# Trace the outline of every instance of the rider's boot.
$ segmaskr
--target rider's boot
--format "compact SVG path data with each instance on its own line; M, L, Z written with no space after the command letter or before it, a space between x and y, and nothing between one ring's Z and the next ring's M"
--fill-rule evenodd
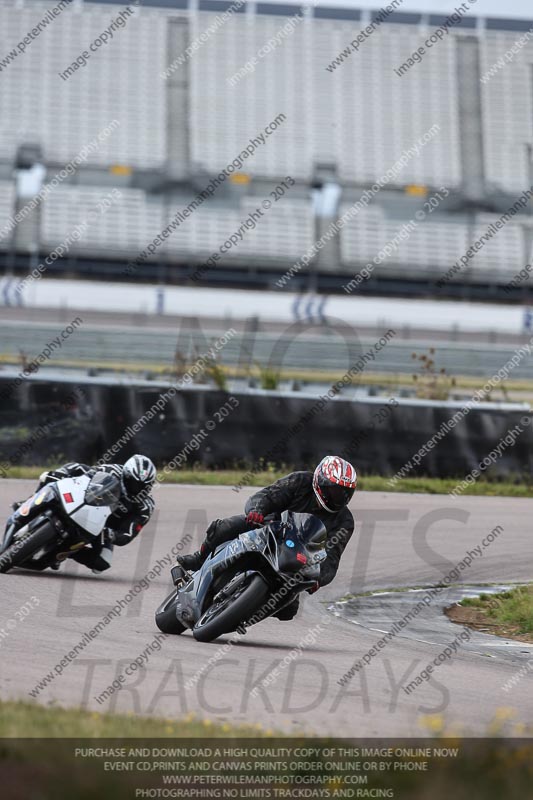
M202 567L210 552L206 543L204 541L199 550L191 554L180 556L177 557L177 562L184 570L191 572L196 572Z
M177 563L184 569L191 572L198 571L202 566L209 555L220 545L229 541L250 528L244 515L238 515L230 518L213 520L207 528L205 538L201 545L199 550L191 554L177 557Z

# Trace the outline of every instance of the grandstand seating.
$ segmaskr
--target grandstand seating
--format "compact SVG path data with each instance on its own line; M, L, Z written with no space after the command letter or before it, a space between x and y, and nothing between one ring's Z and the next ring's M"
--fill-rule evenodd
M495 186L519 193L529 184L529 169L527 161L526 144L533 144L533 98L532 91L533 67L533 37L513 57L511 61L490 76L490 80L482 83L485 170L488 181ZM489 31L480 39L481 71L484 76L506 52L510 51L520 37L516 32Z
M65 187L61 186L52 192L43 206L42 231L42 244L51 250L60 243L65 242L75 227L88 223L78 243L72 246L73 251L99 253L132 254L142 250L151 239L160 232L162 225L162 201L152 201L143 190L129 189L121 190L121 197L101 214L97 205L108 192L96 187ZM91 211L96 215L91 218Z
M472 226L465 217L448 221L426 221L419 223L404 241L400 241L396 250L379 264L374 266L374 275L382 277L403 277L416 278L423 274L438 279L464 255L474 242L487 232L489 225L500 218L495 214L478 214ZM354 272L371 263L386 245L390 243L408 221L390 220L379 208L361 212L344 227L341 237L341 261L345 267L350 266ZM468 280L474 282L501 280L505 283L523 266L523 236L519 225L510 222L485 244L468 264ZM464 267L459 274L464 278L466 271ZM341 211L346 212L349 206L345 205Z
M455 35L451 35L426 55L423 67L400 79L392 72L426 39L428 27L388 23L364 44L364 52L354 53L332 73L325 68L349 43L363 22L306 18L295 24L288 15L236 13L188 59L191 165L214 173L234 158L241 144L256 136L282 111L288 120L254 156L253 174L275 177L290 173L296 178L311 180L316 163L336 164L341 182L371 183L384 172L435 123L441 128L437 137L406 168L399 181L458 186L461 180L457 100L459 86L455 68ZM12 158L20 138L41 141L48 161L66 162L115 118L121 125L89 158L88 163L126 163L136 167L163 167L167 159L166 82L160 78L167 65L167 18L179 16L189 19L192 42L218 18L216 12L190 12L166 8L145 8L114 35L114 40L91 56L89 63L63 82L59 76L106 27L122 6L90 2L64 11L32 45L5 70L0 106L0 158ZM483 87L487 175L495 184L513 191L524 187L525 142L533 140L530 65L533 41ZM4 3L0 8L0 26L5 44L19 42L49 4L35 0L19 9ZM480 36L483 73L517 40L517 32L491 30ZM282 44L259 61L255 70L232 86L229 79L287 24L293 31L282 37Z
M188 198L168 204L160 197L151 197L141 190L122 189L120 198L103 214L97 213L73 248L78 253L134 258L157 236L179 209L187 206ZM436 279L442 276L499 217L493 214L478 214L473 225L464 217L421 222L390 256L374 267L374 275L381 277L420 277L421 272ZM295 262L306 252L315 239L314 218L310 200L285 198L265 213L255 228L247 230L242 239L220 262L233 265L248 261L260 252L262 261L284 264ZM170 256L181 261L200 261L214 253L259 205L263 198L250 195L243 197L238 207L228 208L220 204L212 208L201 206L165 242L158 250L157 258ZM378 205L360 212L342 228L340 239L340 262L330 266L331 271L352 274L372 261L410 220L391 219ZM101 187L58 187L44 204L42 234L43 245L50 250L67 239L79 224L89 219L102 197ZM523 239L519 224L510 221L479 252L469 266L468 279L475 282L500 279L507 282L523 264ZM0 216L4 207L7 215L9 182L0 183ZM339 216L349 210L350 204L342 203Z
M10 221L14 211L15 187L13 181L0 181L0 248L3 242L9 241L9 235L11 230ZM8 245L4 244L4 247Z
M128 20L127 28L117 30L113 40L90 56L88 66L79 68L65 81L59 76L109 24L121 7L95 4L81 9L76 7L65 9L31 45L2 72L2 89L0 97L0 158L12 160L21 141L36 141L42 145L47 162L67 163L95 139L115 118L120 124L87 159L87 164L128 164L134 167L162 167L166 159L166 130L165 85L159 76L165 65L165 47L166 17L154 12ZM0 29L2 33L2 50L7 54L45 14L51 4L38 1L19 8L5 3L0 4Z
M497 30L495 21L458 29L427 53L423 63L401 78L393 73L437 26L429 17L385 24L332 72L326 69L371 17L344 19L332 9L307 8L300 22L294 18L298 6L272 8L263 3L234 14L173 73L183 81L186 103L171 105L171 82L160 77L172 59L169 20L187 22L187 40L196 41L217 21L217 12L165 2L146 5L66 81L59 76L116 17L124 4L89 0L71 5L22 54L2 69L0 100L0 161L12 162L20 142L41 143L47 164L64 165L92 141L98 143L84 164L105 169L114 164L178 175L215 175L282 113L286 118L242 166L256 179L278 181L288 174L309 188L320 165L350 190L376 182L436 124L440 130L390 183L460 188L463 178L458 96L462 89L457 67L457 36L478 36L481 74L486 73L521 35L517 30ZM495 189L519 194L529 183L525 143L533 142L532 41L481 86L484 165L487 181ZM122 198L92 222L70 252L133 258L163 229L177 208L164 195L150 195L140 189L121 188ZM423 223L375 272L380 276L440 274L460 257L494 217L478 215L473 230L466 218L440 217ZM258 262L293 263L311 246L316 234L311 200L301 192L278 203L225 259L229 263ZM218 249L262 198L252 183L252 194L243 195L239 203L207 202L159 248L158 256L199 261ZM320 269L349 273L367 263L393 238L401 224L375 205L350 222L339 237L340 263L325 258ZM107 190L84 184L81 170L79 186L61 184L42 203L41 243L50 250L59 245L80 224ZM522 231L511 222L479 253L468 272L469 280L495 280L514 273L523 263ZM0 5L1 55L8 54L50 7L47 0L6 0ZM292 29L273 52L259 59L255 69L232 84L231 78L288 24ZM0 181L0 227L13 211L13 185ZM98 137L116 119L116 130L98 142ZM173 147L178 130L187 141L183 147ZM200 0L198 8L213 8L213 2Z
M274 260L283 264L295 260L312 245L314 238L314 219L310 200L302 200L285 198L268 209L257 223L255 229L247 229L238 244L221 257L221 263L250 262L250 258L260 253L263 260L270 261ZM178 256L206 258L219 249L229 237L241 227L243 223L260 204L263 198L250 196L243 198L239 208L211 210L204 207L195 211L186 225L182 226L168 238L168 251Z
M101 214L97 210L103 191L99 188L75 187L59 187L51 194L44 205L42 235L43 245L50 250L68 239L73 230L84 221L88 221L87 228L72 249L81 253L104 254L117 257L124 253L130 258L137 256L161 231L179 209L186 206L190 199L168 206L161 197L151 197L141 190L122 189L120 198ZM254 229L248 229L226 260L230 262L239 261L259 252L264 259L284 262L297 258L310 247L314 239L314 219L310 200L284 198L266 211ZM199 207L186 223L173 232L158 250L158 259L163 254L185 259L207 258L223 244L242 225L244 220L260 205L262 199L251 195L243 198L239 206L229 209L220 206L215 210ZM93 220L90 215L93 210L98 212Z

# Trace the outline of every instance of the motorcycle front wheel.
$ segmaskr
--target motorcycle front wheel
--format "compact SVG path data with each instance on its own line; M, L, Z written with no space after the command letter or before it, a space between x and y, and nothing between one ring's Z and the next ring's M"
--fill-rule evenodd
M47 520L42 526L37 529L22 535L20 538L15 540L0 556L0 573L6 573L14 567L19 567L23 566L25 561L40 549L56 539L57 534L51 523Z
M215 601L197 622L193 630L193 635L196 640L202 642L210 642L223 635L234 631L243 623L250 619L267 601L271 592L267 584L261 575L256 573L243 580L231 594Z

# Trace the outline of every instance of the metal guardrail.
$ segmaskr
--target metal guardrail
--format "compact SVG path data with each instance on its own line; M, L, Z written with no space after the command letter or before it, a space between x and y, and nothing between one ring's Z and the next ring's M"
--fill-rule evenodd
M225 332L205 334L197 330L174 332L166 330L127 328L83 325L55 350L48 363L51 367L67 361L91 365L118 365L152 368L175 368L177 352L188 363L206 351L214 340ZM342 374L355 364L358 358L375 344L375 340L367 339L345 341L338 335L304 335L294 338L273 332L261 332L256 335L238 333L230 340L221 353L220 364L246 369L255 366L329 372L337 371ZM371 373L410 374L418 370L412 355L427 353L430 346L435 350L434 358L439 369L444 368L449 375L489 377L499 370L514 354L514 347L451 342L401 341L399 333L365 367ZM57 325L0 322L0 358L14 364L21 364L21 353L31 362L58 333ZM527 356L512 370L513 379L533 380L533 359Z

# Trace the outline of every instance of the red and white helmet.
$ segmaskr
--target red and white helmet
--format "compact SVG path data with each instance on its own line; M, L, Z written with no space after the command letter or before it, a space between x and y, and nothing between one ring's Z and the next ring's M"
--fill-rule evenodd
M336 456L325 456L315 469L313 477L313 490L320 505L328 512L335 513L347 506L353 496L357 483L357 475L355 469L348 461Z

